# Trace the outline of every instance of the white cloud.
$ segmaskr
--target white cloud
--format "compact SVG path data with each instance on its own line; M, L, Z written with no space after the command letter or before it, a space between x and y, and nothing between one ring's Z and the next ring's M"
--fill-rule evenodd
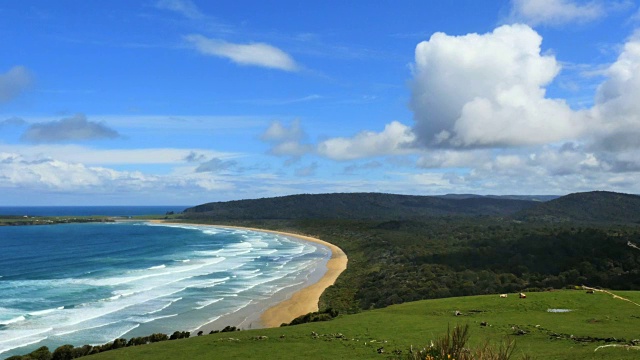
M545 98L545 87L553 80L560 70L560 66L553 56L540 54L541 36L526 25L504 25L487 34L470 34L462 36L450 36L443 33L435 33L430 39L419 44L416 49L411 105L416 123L414 129L420 142L427 146L487 147L496 146L517 146L539 144L574 138L580 135L584 129L583 121L563 100Z
M192 1L188 0L160 0L156 2L156 7L160 9L168 10L176 12L188 18L195 19L203 18L204 16L202 13Z
M444 173L422 173L420 174L416 174L408 175L408 177L412 183L418 185L422 187L427 187L431 193L439 193L441 194L452 188L452 184L448 175Z
M320 142L316 153L335 160L347 160L397 154L421 154L415 166L431 170L423 174L405 174L411 188L425 187L429 191L465 191L502 194L551 193L559 194L597 189L632 192L640 192L640 186L634 178L640 177L640 89L640 36L634 35L625 43L617 60L600 72L604 80L597 90L593 107L573 111L563 100L546 98L545 87L554 80L561 68L553 56L541 54L540 47L542 39L534 30L524 25L503 26L488 34L472 34L456 37L438 34L417 46L411 107L416 121L413 129L396 121L380 132L365 131L351 138L335 138ZM452 169L448 174L433 169Z
M251 65L277 69L287 71L298 71L298 66L291 56L278 48L268 44L262 43L239 44L231 43L217 39L211 39L201 35L193 34L185 37L186 40L194 46L196 50L203 54L226 58L240 65Z
M42 192L52 193L68 192L106 195L115 193L120 194L137 195L141 192L156 194L163 191L178 191L184 194L192 191L196 192L233 189L233 184L225 179L207 173L183 175L151 175L136 171L120 171L104 167L92 166L40 156L25 156L21 154L0 152L0 188L35 189Z
M44 153L48 157L54 158L66 162L105 166L116 165L182 164L194 154L198 159L211 158L230 159L238 156L240 154L220 152L204 149L153 148L137 149L98 149L84 146L74 145L31 145L33 146L20 145L0 144L0 152L13 153L18 153L27 157L42 157Z
M42 187L59 190L69 190L93 188L99 189L113 182L127 182L131 185L148 181L146 176L138 172L120 172L101 167L89 167L82 164L65 162L45 157L27 158L19 154L11 153L0 153L0 183L3 187L10 186L25 186L35 188Z
M279 121L273 121L270 125L260 136L261 140L272 144L272 148L267 153L278 156L290 156L297 158L313 151L313 145L301 143L306 136L299 120L295 120L288 126Z
M595 146L610 151L615 151L633 148L640 148L640 103L637 99L640 99L640 34L636 34L624 45L623 50L616 61L605 71L606 80L599 86L596 95L596 103L589 114L598 122L598 128L594 130Z
M299 157L313 151L313 146L309 144L303 144L297 141L287 141L274 145L267 153L278 156L288 156Z
M572 0L513 0L512 5L511 15L514 20L525 22L533 26L542 24L549 25L560 25L570 23L582 23L592 21L600 18L606 15L606 7L599 1L580 2Z
M420 157L416 163L418 167L425 168L468 168L487 161L493 157L490 152L486 150L464 150L460 151L456 150L428 150L425 154Z
M32 76L25 66L15 66L4 73L0 73L0 103L5 103L13 99L30 87L33 81Z
M378 133L370 131L364 131L356 135L352 138L333 138L320 142L317 147L318 154L336 160L351 160L360 158L391 155L405 154L413 152L410 146L415 140L415 136L409 127L397 121L394 121L389 124L387 124L382 132Z
M261 133L260 139L264 141L274 142L291 141L297 141L301 140L304 136L304 131L303 131L299 120L294 120L288 127L280 121L273 121L267 129L262 135Z

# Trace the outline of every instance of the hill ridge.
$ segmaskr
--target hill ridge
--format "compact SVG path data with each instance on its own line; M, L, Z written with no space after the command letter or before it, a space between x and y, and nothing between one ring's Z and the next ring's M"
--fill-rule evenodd
M507 216L535 205L536 201L479 197L473 197L461 199L453 199L436 196L404 195L371 192L367 193L341 193L288 195L279 197L207 203L186 209L184 214L190 217L206 217L218 219L240 219L244 220L267 219L401 219L435 216L473 216L482 215Z
M543 203L540 203L530 208L521 210L513 217L520 220L529 221L566 222L602 222L625 223L640 223L640 196L638 195L607 191L594 191L574 193Z

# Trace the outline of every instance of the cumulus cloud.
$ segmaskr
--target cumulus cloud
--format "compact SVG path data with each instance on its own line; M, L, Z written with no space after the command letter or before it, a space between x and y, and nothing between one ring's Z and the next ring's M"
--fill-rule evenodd
M186 41L193 45L196 50L203 54L226 58L240 65L247 65L264 67L288 71L298 71L298 66L290 55L278 48L268 44L262 43L237 44L228 42L218 39L211 39L198 34L185 36Z
M75 194L100 194L103 198L114 195L127 199L138 196L148 196L151 201L156 200L159 192L170 194L178 193L183 201L185 196L192 196L194 200L202 196L203 191L227 191L233 189L235 185L226 179L209 174L200 173L157 175L143 173L139 171L121 171L99 166L88 166L84 164L64 161L40 155L36 156L27 156L17 153L0 152L0 189L11 189L17 192L28 188L30 193L36 189L43 194L58 194L71 192Z
M50 122L31 124L22 136L20 140L33 143L51 143L105 139L112 139L120 137L119 133L100 122L95 122L87 120L86 115L79 114L72 117Z
M480 163L486 162L492 158L492 154L486 150L430 150L419 158L416 164L421 168L466 168L473 167Z
M188 18L193 19L197 19L205 17L198 8L192 1L188 0L160 0L155 3L157 8L176 12Z
M232 169L238 165L236 161L232 160L222 160L218 158L213 158L210 160L202 163L194 170L198 173L205 172L219 172Z
M382 132L378 133L370 131L364 131L356 135L352 138L333 138L323 141L317 145L317 153L335 160L351 160L361 158L389 155L406 154L413 151L408 146L415 141L415 136L410 127L394 120L391 124L387 124Z
M45 157L27 158L19 154L11 153L0 153L0 183L4 186L13 186L37 188L45 188L61 190L71 190L91 188L100 188L110 183L119 182L128 182L130 186L134 182L144 182L148 180L144 175L138 172L120 172L102 167L89 167L82 164L65 162Z
M33 81L32 76L25 66L15 66L4 73L0 73L0 103L5 103L12 100L30 87Z
M438 181L462 183L470 189L485 189L502 193L509 191L530 192L537 188L544 189L538 182L549 185L547 192L563 193L595 188L618 190L640 189L629 185L633 176L640 176L640 87L640 35L632 36L624 45L616 61L601 71L604 80L596 90L594 106L574 111L561 99L548 99L544 88L552 82L561 68L553 56L540 54L541 36L526 25L500 26L491 33L454 36L438 33L417 46L411 104L415 121L413 128L394 121L381 132L365 131L351 138L336 138L323 141L317 147L317 153L335 160L349 160L386 155L413 154L421 155L413 165L425 169L452 169L452 177L437 177Z
M295 141L284 141L286 142L279 143L273 146L267 153L278 156L286 156L299 157L309 153L313 151L313 146L309 144L305 144Z
M294 120L288 127L280 121L273 121L267 129L260 135L260 139L264 141L276 142L291 141L298 141L302 139L305 135L303 131L299 120Z
M623 50L617 59L605 72L606 80L598 87L595 99L595 104L590 113L591 117L597 120L599 125L595 135L596 141L594 146L609 151L618 151L633 148L640 148L640 104L640 96L640 34L636 34L624 45Z
M534 145L573 138L581 134L584 125L564 100L545 98L545 88L560 71L560 66L553 56L540 54L542 37L527 25L504 25L487 34L470 34L462 36L452 36L442 33L436 33L427 41L422 42L416 47L414 76L410 106L414 113L415 126L414 130L420 143L429 146L481 147Z
M293 120L289 126L279 121L272 122L268 128L260 135L260 139L272 145L268 152L270 154L278 156L290 156L296 159L304 155L313 151L313 146L302 142L306 136L299 120Z

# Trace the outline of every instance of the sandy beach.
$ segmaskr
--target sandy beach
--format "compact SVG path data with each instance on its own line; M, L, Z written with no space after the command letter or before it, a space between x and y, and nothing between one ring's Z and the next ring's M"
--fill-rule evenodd
M293 292L284 290L273 298L277 303L270 303L266 309L258 304L252 307L252 315L244 318L238 325L247 328L270 327L278 327L283 323L287 323L299 316L312 312L318 311L318 303L321 295L326 288L334 284L340 274L346 269L348 260L346 254L338 247L323 240L303 235L262 229L221 225L168 222L153 219L152 223L184 225L211 226L221 228L233 228L278 234L323 245L331 250L331 256L326 265L327 271L318 279L312 277L309 282L304 284L302 288L293 288ZM229 320L234 317L230 315L213 323L204 325L199 330L206 332L217 329L222 324L231 325L234 321Z

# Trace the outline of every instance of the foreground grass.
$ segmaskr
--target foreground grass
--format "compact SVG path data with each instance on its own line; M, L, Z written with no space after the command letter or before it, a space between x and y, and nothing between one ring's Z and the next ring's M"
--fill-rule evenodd
M557 291L527 294L527 299L518 299L514 293L504 300L495 295L428 300L403 304L341 317L333 321L307 324L289 327L216 334L122 349L94 355L94 359L209 359L213 358L270 359L342 359L399 358L393 350L400 350L405 356L411 346L415 349L424 347L447 331L448 326L470 324L470 347L477 347L488 341L499 341L511 335L516 339L515 359L526 353L535 359L639 359L640 352L621 348L607 348L594 352L597 346L616 343L622 339L629 341L640 338L640 307L601 293L587 294L583 291ZM640 292L622 291L616 293L638 303L640 299ZM566 313L549 313L547 309L572 309ZM587 337L602 339L594 342L584 342ZM384 353L377 353L382 346ZM457 310L463 315L454 315Z

